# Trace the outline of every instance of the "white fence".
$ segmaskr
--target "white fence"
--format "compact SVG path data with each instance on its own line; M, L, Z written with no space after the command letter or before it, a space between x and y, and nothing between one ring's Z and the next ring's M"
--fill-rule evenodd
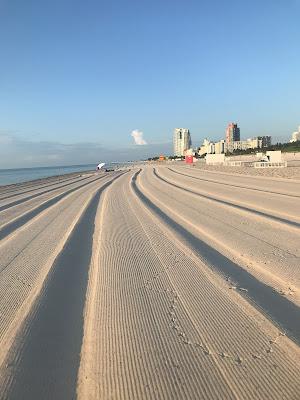
M226 166L230 166L237 167L235 166L239 167L242 166L242 161L225 161L224 165Z
M246 167L251 167L253 166L253 162L247 161L242 161L238 160L240 161L225 161L224 165L226 166L239 167L245 166Z
M254 168L283 168L287 167L287 162L285 161L282 161L278 162L255 162L254 164Z

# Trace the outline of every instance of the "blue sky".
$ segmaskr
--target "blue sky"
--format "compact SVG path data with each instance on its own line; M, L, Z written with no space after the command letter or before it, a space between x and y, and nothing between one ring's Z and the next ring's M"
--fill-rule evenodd
M242 137L270 134L279 139L286 138L300 125L299 105L300 81L299 77L300 51L299 0L271 0L257 1L213 0L209 1L193 0L96 1L60 0L43 1L33 0L0 0L0 33L1 51L0 74L0 168L27 165L53 165L82 162L95 162L101 159L139 158L159 152L171 152L170 143L174 127L190 127L194 146L199 144L204 137L221 138L228 122L235 121L240 125ZM131 132L136 129L143 132L146 145L135 145Z

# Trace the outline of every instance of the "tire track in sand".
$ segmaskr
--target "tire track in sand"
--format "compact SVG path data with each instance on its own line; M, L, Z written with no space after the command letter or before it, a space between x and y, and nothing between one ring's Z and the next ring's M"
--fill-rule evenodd
M249 186L242 185L238 185L233 183L228 183L217 181L212 179L208 179L198 176L191 175L183 173L184 172L177 171L173 169L168 167L167 169L172 172L181 176L186 176L186 177L205 182L212 183L219 185L232 187L236 188L243 189L260 192L265 194L268 193L286 197L295 198L300 198L300 195L283 193L284 192L278 192L270 190L256 188Z
M206 395L212 399L220 398L235 399L230 389L225 383L216 389L205 381L209 373L210 380L216 383L224 382L222 375L215 367L211 359L203 356L203 367L196 368L199 362L197 352L192 348L183 348L168 325L168 307L170 303L169 292L150 293L143 283L163 268L159 259L147 240L143 229L130 206L128 181L122 188L112 185L106 196L105 207L101 210L102 216L100 245L93 268L94 273L91 277L91 289L87 302L89 311L86 317L86 326L81 369L79 380L79 399L156 399L199 399ZM157 290L163 288L163 283L159 280L155 283Z
M259 280L271 287L282 295L288 297L291 302L300 305L299 288L300 277L299 272L299 237L300 231L286 225L275 223L271 220L259 217L255 218L251 214L234 209L230 210L225 206L216 204L190 193L168 185L156 178L148 167L140 180L147 186L147 192L153 194L164 204L174 201L172 208L175 216L175 208L179 215L191 223L197 236L203 238L209 244L214 247L255 276ZM160 193L159 197L155 193Z
M237 203L229 202L229 201L198 192L181 186L169 181L158 174L154 167L154 175L159 179L169 185L177 188L181 190L195 195L209 200L225 206L250 213L256 216L266 218L275 222L287 225L287 226L292 227L298 229L300 228L300 223L292 220L262 211L245 206Z
M228 302L228 289L224 297L199 274L199 269L194 266L188 254L182 254L168 233L159 230L155 221L149 222L149 213L130 188L130 183L122 179L123 186L112 185L106 195L105 205L101 212L101 235L90 281L90 292L87 298L86 328L82 354L81 373L79 377L79 399L112 399L116 400L167 399L233 399L237 397L230 388L231 383L227 381L229 373L240 399L252 399L267 400L266 393L271 393L274 399L280 399L284 389L289 396L295 393L298 384L293 381L297 369L280 348L280 343L274 353L265 353L260 361L257 347L263 351L269 344L268 336L263 334L251 322L249 330L247 316L240 320L240 313L227 318L228 308L241 310L237 305ZM271 381L278 375L271 362L285 361L277 367L287 383L281 390L279 380ZM239 362L235 356L243 347L247 349L248 360ZM177 302L174 302L174 285L178 293ZM221 372L216 366L216 362L223 367ZM146 235L150 230L155 233ZM206 347L201 349L201 343ZM175 261L173 253L177 255ZM198 326L196 330L194 320Z
M0 188L0 196L12 193L16 193L25 189L36 190L34 189L40 186L43 187L52 184L54 185L80 176L82 174L78 173L74 174L76 173L70 175L66 174L53 177L40 178L35 180L6 185L1 185Z
M246 339L247 334L244 332L243 319L239 319L237 313L233 319L229 316L233 311L235 307L225 308L226 301L226 297L210 311L209 315L205 315L208 310L203 312L199 321L199 312L202 307L201 303L208 300L212 303L220 296L213 292L212 288L208 291L203 282L203 277L199 282L199 287L197 291L193 293L193 287L197 282L196 273L191 271L184 275L189 266L183 266L186 259L182 257L176 260L175 269L162 271L161 275L165 273L169 275L171 280L177 280L176 286L180 285L183 291L173 293L173 299L170 314L172 327L178 334L183 344L189 347L194 347L208 356L218 358L224 361L223 367L226 372L227 376L231 376L231 383L236 373L238 378L235 382L235 387L239 392L238 398L262 399L275 398L282 399L282 392L289 398L296 398L295 393L299 391L299 386L294 384L294 377L297 369L290 359L290 354L278 353L279 348L277 347L278 339L284 337L283 333L278 333L274 332L272 336L259 341L256 333L260 335L259 330L250 324L246 332L252 332L253 336ZM185 302L189 297L188 304L191 312L191 304L196 304L193 312L197 322L202 328L204 333L208 334L210 329L210 335L203 340L193 338L184 327L177 315L176 310L178 302L182 302L184 296ZM278 358L277 361L280 364L281 372L285 377L280 378L288 382L285 389L281 390L280 386L275 389L273 373L271 372L272 368L272 360L268 361L268 368L266 363L268 359L273 353L277 353ZM226 339L226 333L231 331L231 338L235 343L233 347L248 349L248 353L243 352L241 358L229 345L228 349L224 345L228 339L223 341L221 332L213 326L216 319L220 320L217 326L221 327ZM242 366L245 363L249 376L248 375L249 382L245 382L243 374L239 374L238 370L234 371L230 370L230 365L232 361ZM147 288L158 294L162 291L150 287L161 276L155 275L152 280L146 282ZM157 233L156 244L157 248L164 248L163 242L160 238L162 233ZM251 380L254 386L261 387L261 391L249 392ZM159 218L160 223L169 225L168 220L160 215ZM187 258L189 258L190 250L190 242L182 244L187 246ZM154 221L153 227L148 229L154 233L157 225ZM194 275L194 279L189 276L190 272ZM204 318L207 323L200 321ZM162 250L160 254L167 254ZM198 301L193 297L198 296ZM228 294L226 287L224 292ZM211 348L209 342L213 343ZM225 327L229 322L229 327ZM176 272L179 267L180 271ZM182 243L181 238L178 239ZM253 374L253 378L249 377ZM152 208L149 209L153 212Z
M0 190L0 201L1 201L18 196L24 194L32 192L37 190L42 189L64 183L72 180L74 182L80 178L85 175L86 179L88 178L88 174L81 174L83 175L78 175L71 177L66 177L62 179L52 182L50 179L48 183L48 178L45 178L44 183L44 184L38 183L34 184L36 185L28 186L24 183L20 183L20 187L17 189L9 191L4 191ZM24 190L27 189L29 190Z
M0 212L4 211L15 206L19 205L38 197L56 191L56 190L63 189L69 186L80 182L88 179L88 177L84 177L80 179L75 179L74 181L65 183L59 184L53 188L39 191L39 192L32 194L28 196L25 196L19 199L8 202L6 204L0 205ZM1 203L4 199L0 199Z
M29 223L36 217L40 215L40 214L59 202L61 200L72 193L95 182L104 178L105 177L101 177L89 181L74 188L68 190L56 196L52 197L39 205L21 215L17 217L0 228L0 241L4 239L29 222Z
M214 270L222 273L222 275L231 276L239 288L247 288L247 292L243 296L250 301L269 318L280 327L280 330L286 332L290 339L300 345L300 309L296 305L280 295L269 286L261 282L248 272L226 257L221 253L194 235L168 215L141 192L136 183L136 179L140 171L138 171L133 179L133 187L136 194L157 216L165 221L188 245L192 250L201 259L207 260L207 264Z
M29 400L38 399L68 399L75 398L77 376L83 329L83 313L88 273L91 256L95 217L96 211L101 194L112 182L112 180L103 185L96 193L90 201L77 224L66 242L62 251L56 259L37 302L33 306L10 351L7 360L7 368L4 374L2 398Z

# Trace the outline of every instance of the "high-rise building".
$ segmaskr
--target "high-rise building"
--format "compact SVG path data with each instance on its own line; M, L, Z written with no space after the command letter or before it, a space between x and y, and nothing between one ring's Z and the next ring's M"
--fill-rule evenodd
M173 141L174 155L179 157L185 155L185 151L191 147L191 137L189 129L183 128L175 128L173 136Z
M272 143L270 142L272 141L271 136L260 136L257 138L260 142L261 140L261 145L257 147L259 147L263 148L271 146Z
M227 128L226 131L226 142L227 144L231 143L235 141L240 141L240 128L234 123L230 123Z

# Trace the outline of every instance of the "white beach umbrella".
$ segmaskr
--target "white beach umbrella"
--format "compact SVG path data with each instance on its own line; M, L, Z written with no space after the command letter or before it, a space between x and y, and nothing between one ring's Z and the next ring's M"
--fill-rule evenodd
M99 170L106 164L104 163L99 163L97 166L97 170Z

